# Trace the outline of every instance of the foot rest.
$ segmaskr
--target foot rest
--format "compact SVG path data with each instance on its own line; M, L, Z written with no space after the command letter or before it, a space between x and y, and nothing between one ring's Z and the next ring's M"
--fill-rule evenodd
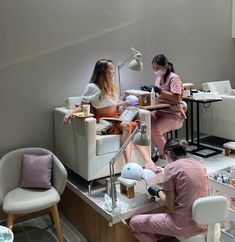
M136 181L132 180L133 179L128 179L120 177L118 179L120 182L120 193L128 197L129 198L133 198L135 196L134 187L136 185Z
M225 150L225 156L229 156L231 152L232 153L235 153L235 142L226 142L228 143L224 143L223 146Z

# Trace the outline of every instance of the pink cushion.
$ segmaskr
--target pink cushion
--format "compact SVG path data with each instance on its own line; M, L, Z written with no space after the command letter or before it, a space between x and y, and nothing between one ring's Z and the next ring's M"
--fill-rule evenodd
M20 187L25 188L51 188L51 183L52 163L52 159L53 155L51 154L38 156L36 155L29 155L25 154L23 155L22 164L22 171L21 182Z

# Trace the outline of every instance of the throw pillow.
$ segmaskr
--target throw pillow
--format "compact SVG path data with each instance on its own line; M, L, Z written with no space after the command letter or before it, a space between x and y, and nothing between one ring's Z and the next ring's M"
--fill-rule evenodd
M52 163L52 159L53 155L51 154L37 156L39 155L31 155L25 154L23 155L22 164L22 171L21 182L20 187L25 188L51 188L51 183Z

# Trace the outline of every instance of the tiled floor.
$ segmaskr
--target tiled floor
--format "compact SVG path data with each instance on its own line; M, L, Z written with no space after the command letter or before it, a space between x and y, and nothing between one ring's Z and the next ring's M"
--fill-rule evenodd
M15 226L13 231L15 236L14 242L58 242L56 237L54 228L51 224L49 217L46 215L40 217L25 221L26 222L19 223ZM199 161L204 164L208 172L209 173L226 168L227 167L235 165L235 154L227 157L222 152L221 154L208 158L202 158L197 156L193 156L193 158ZM86 241L76 229L75 230L71 224L62 216L61 218L63 231L64 233L65 242L84 242Z
M235 166L235 156L234 154L229 156L224 156L224 154L223 153L207 158L202 158L198 156L191 155L192 157L205 165L208 174L225 168L228 167Z
M14 236L14 242L58 242L55 231L54 226L52 226L50 219L48 215L44 215L39 217L38 217L19 223L15 225L13 230ZM87 240L62 216L61 215L61 220L62 226L65 242L87 242Z

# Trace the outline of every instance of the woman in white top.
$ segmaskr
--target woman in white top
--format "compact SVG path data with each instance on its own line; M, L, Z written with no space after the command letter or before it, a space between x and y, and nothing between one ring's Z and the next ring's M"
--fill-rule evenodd
M90 103L95 110L95 116L98 120L103 117L119 117L119 107L125 105L131 105L130 101L123 101L119 102L118 94L118 90L116 84L113 79L115 73L115 69L111 60L105 59L100 59L95 65L93 73L90 82L88 83L82 96L82 100L81 105L71 110L65 115L64 120L64 124L68 123L74 113L82 111L82 104L86 103ZM116 122L110 130L109 133L114 134L121 134L121 143L123 144L128 137L131 133L134 126L135 126L135 122L122 121L124 122ZM141 154L144 159L145 163L145 167L150 169L156 172L160 172L162 168L159 168L154 164L149 155L146 147L136 145L136 147ZM126 163L131 162L131 157L132 143L130 142L124 152Z

